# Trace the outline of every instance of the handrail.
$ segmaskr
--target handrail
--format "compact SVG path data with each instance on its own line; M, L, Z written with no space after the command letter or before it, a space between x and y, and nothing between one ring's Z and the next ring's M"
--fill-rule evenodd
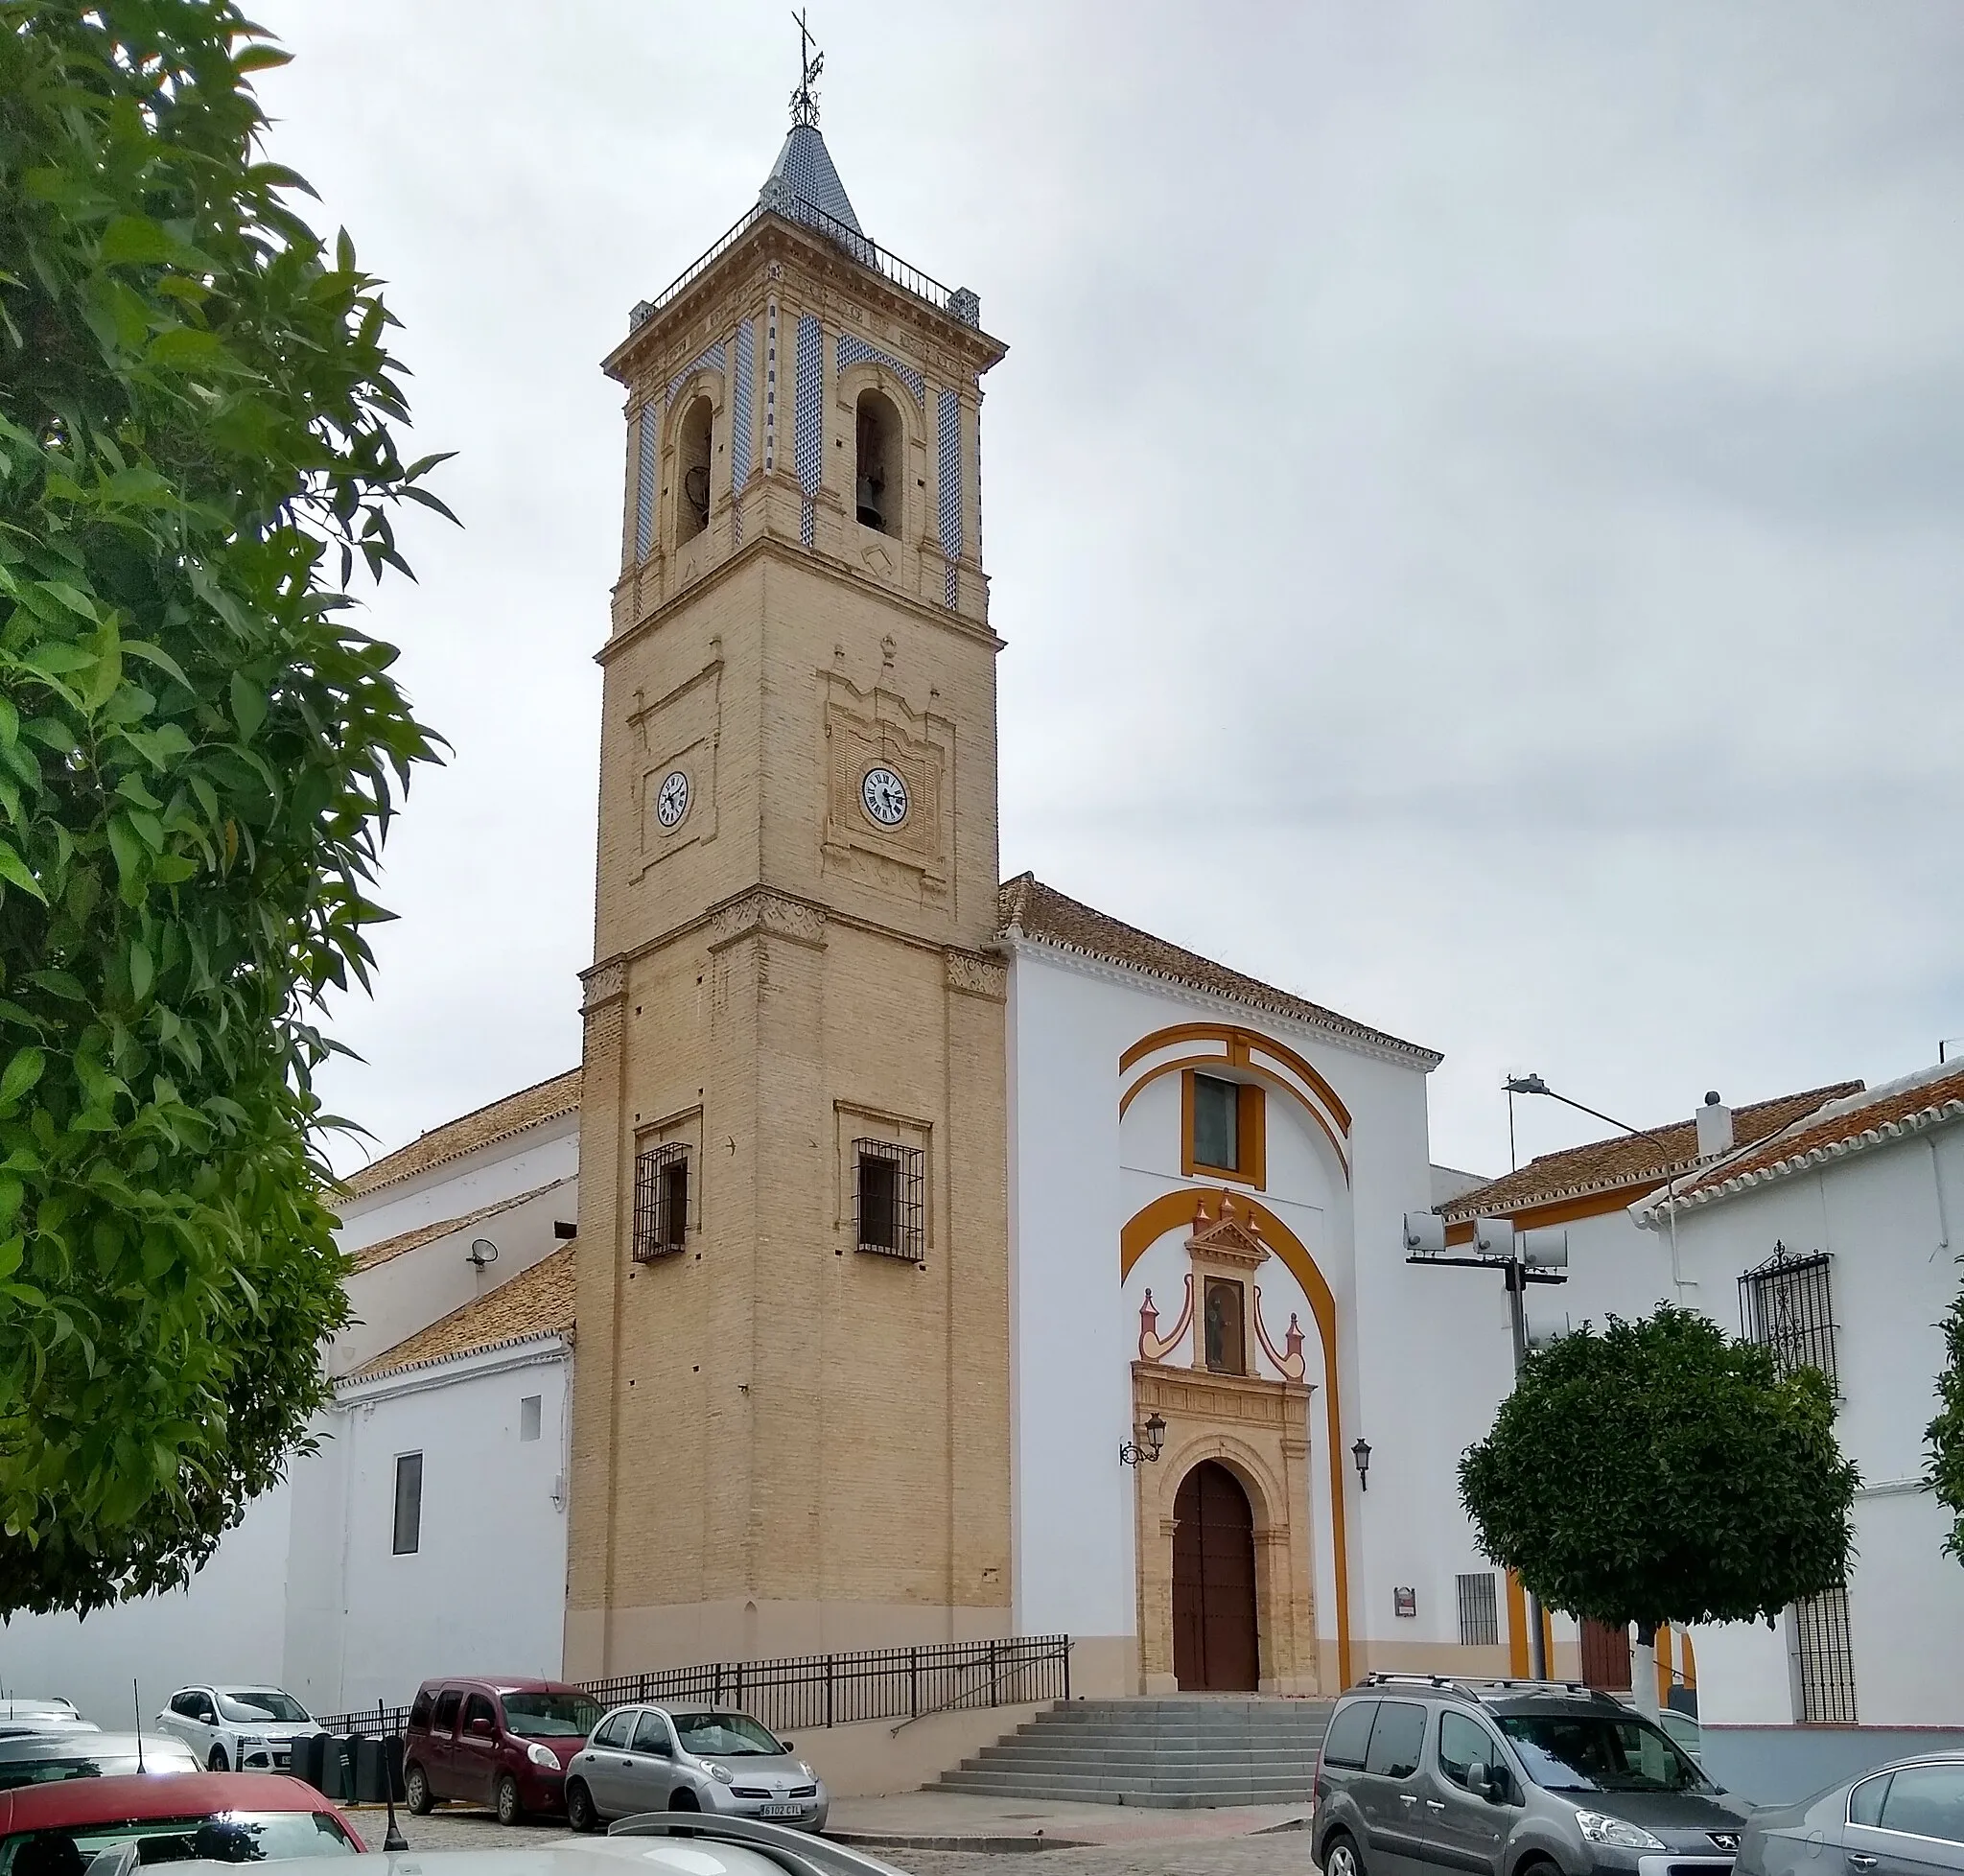
M764 186L758 202L653 298L637 303L630 316L630 329L637 329L672 301L762 218L770 214L809 226L844 249L849 255L959 323L979 329L979 297L968 289L950 289L795 193L775 176Z

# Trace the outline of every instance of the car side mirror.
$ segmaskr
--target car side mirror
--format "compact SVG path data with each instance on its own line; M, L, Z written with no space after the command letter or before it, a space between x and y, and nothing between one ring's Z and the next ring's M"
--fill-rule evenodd
M467 1730L470 1735L480 1737L490 1737L494 1730L492 1721L479 1715L468 1723Z
M793 1742L787 1739L780 1739L779 1744L783 1751L788 1754L793 1752L795 1748Z
M1504 1773L1485 1762L1474 1761L1467 1769L1468 1787L1474 1794L1491 1804L1504 1804L1508 1795L1508 1782Z

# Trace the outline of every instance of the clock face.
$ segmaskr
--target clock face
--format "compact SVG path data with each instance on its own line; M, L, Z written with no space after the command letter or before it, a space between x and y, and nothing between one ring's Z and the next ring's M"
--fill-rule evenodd
M688 775L682 769L674 769L665 777L659 788L656 803L656 812L659 823L665 829L673 829L689 810L690 786Z
M868 769L862 781L861 789L862 804L867 814L876 824L888 828L899 827L908 812L909 799L905 783L896 771L883 764Z

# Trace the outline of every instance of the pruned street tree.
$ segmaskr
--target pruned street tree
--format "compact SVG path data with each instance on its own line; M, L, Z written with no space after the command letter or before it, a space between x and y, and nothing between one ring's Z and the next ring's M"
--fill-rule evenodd
M1946 1364L1935 1381L1939 1412L1926 1431L1931 1457L1927 1479L1938 1502L1952 1515L1952 1526L1943 1548L1964 1564L1964 1294L1960 1294L1940 1325L1946 1343Z
M1647 1710L1655 1710L1654 1637L1663 1625L1774 1619L1786 1607L1842 1583L1852 1553L1852 1507L1859 1475L1837 1447L1831 1385L1812 1367L1782 1374L1769 1350L1734 1340L1703 1315L1667 1305L1634 1324L1611 1317L1600 1333L1586 1325L1531 1356L1485 1439L1465 1452L1460 1469L1461 1495L1485 1555L1516 1575L1547 1606L1625 1630L1635 1624L1641 1649L1633 1689Z
M346 1318L312 1075L333 1045L317 1025L322 997L368 973L369 886L390 813L432 745L388 671L396 654L346 620L351 571L402 570L389 517L402 499L442 506L419 485L435 458L406 464L391 431L407 414L386 343L392 320L344 234L329 248L289 203L305 182L267 160L250 75L286 59L225 0L0 0L0 1611L89 1607L183 1581L282 1469L326 1395L316 1349Z

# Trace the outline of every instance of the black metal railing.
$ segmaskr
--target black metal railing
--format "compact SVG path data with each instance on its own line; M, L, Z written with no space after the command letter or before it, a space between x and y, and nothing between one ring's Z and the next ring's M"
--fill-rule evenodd
M809 227L835 243L859 262L960 323L979 328L979 302L971 291L948 288L784 187L773 195L770 191L654 298L636 305L630 322L637 327L674 299L741 238L764 215L773 213Z
M603 1707L640 1701L741 1709L778 1734L889 1719L906 1721L944 1711L1040 1703L1070 1698L1070 1637L1056 1634L677 1667L577 1684ZM401 1732L410 1709L404 1706L319 1717L321 1729L338 1735Z

